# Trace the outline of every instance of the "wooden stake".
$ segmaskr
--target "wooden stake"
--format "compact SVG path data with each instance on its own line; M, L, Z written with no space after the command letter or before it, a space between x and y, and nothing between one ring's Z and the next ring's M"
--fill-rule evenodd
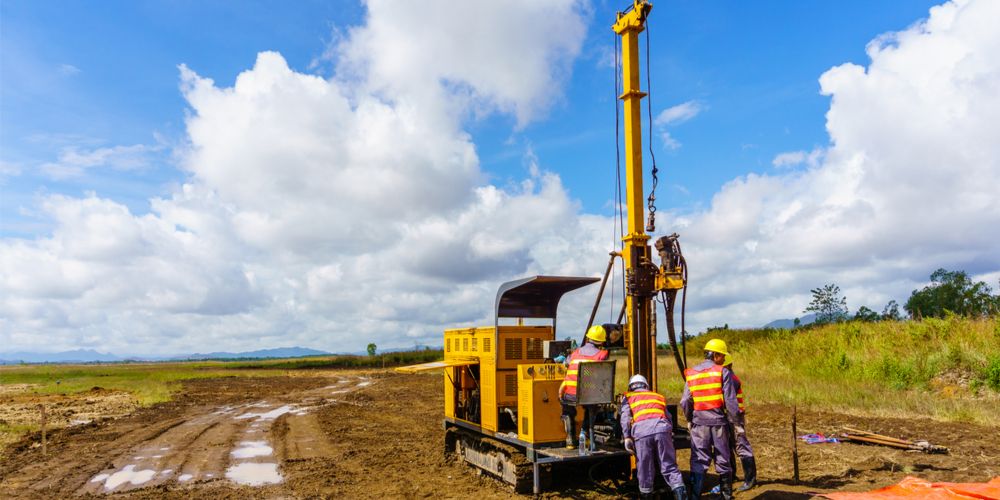
M885 441L889 441L908 446L912 445L912 442L901 439L856 429L844 426L844 428L847 433L855 436L871 438Z
M42 448L42 452L43 456L47 455L47 438L46 433L47 415L43 404L38 405L41 415L41 430Z
M797 449L797 408L793 405L792 426L793 456L793 480L795 483L799 483L799 459Z

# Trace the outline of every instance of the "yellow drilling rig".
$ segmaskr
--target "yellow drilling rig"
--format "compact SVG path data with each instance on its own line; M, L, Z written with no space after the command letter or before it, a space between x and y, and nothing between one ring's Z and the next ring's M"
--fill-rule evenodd
M621 431L615 415L620 397L614 394L615 361L581 364L578 382L579 403L592 407L592 422L578 422L590 428L591 446L580 443L580 450L566 448L558 391L567 371L565 365L552 360L568 348L568 342L557 341L556 314L561 297L568 292L602 281L587 327L592 326L607 283L619 258L624 270L624 301L616 323L602 325L608 333L607 348L627 351L628 375L641 374L657 388L656 325L656 303L663 303L668 336L681 374L685 366L676 338L673 317L678 294L686 287L686 267L676 234L659 238L655 243L661 263L654 265L649 233L654 230L654 196L643 197L642 100L647 94L640 89L639 38L653 5L644 0L636 0L629 10L618 13L613 28L621 40L621 99L624 112L625 197L622 203L628 216L620 251L613 251L602 280L594 277L536 276L501 284L494 303L494 325L452 329L444 331L444 361L400 368L404 373L444 369L444 401L445 453L454 453L478 468L512 485L516 491L539 493L559 464L596 462L629 470L629 457L621 443ZM670 405L677 449L690 447L687 431L676 427L676 405ZM649 218L644 225L645 201L649 204Z

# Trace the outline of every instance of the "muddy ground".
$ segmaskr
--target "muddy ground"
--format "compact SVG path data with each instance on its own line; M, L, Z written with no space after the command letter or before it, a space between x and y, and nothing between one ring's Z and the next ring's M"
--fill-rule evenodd
M0 424L16 428L30 424L38 424L41 418L40 406L45 406L47 426L51 428L60 428L88 424L96 420L120 417L134 412L140 405L135 397L126 392L110 391L97 387L81 394L72 395L54 394L46 395L34 393L32 384L8 384L0 386ZM0 436L0 460L4 460L4 449L16 440L17 434L13 432L2 432Z
M43 456L35 434L8 447L0 465L0 498L56 498L112 495L127 498L507 498L513 495L505 486L442 454L442 384L440 375L402 375L386 371L341 371L273 378L227 378L189 381L175 400L116 418L99 419L52 432L49 437L47 456ZM919 437L951 448L949 455L932 455L850 444L799 445L801 484L791 484L791 441L789 408L774 405L754 405L749 416L749 432L758 456L762 486L738 498L807 498L818 491L867 490L897 482L909 474L937 481L985 481L1000 474L1000 449L996 428L960 423L940 423L925 419L880 419L798 410L799 433L837 431L843 424L900 437ZM615 483L595 470L599 486L589 482L587 469L555 468L548 498L612 498ZM677 456L683 470L687 469L688 452L681 450ZM634 484L625 484L619 492L634 491Z

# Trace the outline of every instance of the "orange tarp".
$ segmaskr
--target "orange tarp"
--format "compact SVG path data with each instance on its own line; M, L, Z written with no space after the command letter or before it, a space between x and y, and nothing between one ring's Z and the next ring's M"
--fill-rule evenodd
M832 500L876 500L909 499L917 498L926 499L985 499L1000 500L1000 477L994 478L987 483L934 483L915 477L906 477L899 484L864 493L828 493L821 495Z

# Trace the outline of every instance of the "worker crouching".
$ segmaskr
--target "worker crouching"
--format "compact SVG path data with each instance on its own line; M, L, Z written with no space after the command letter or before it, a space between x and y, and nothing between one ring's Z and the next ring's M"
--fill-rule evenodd
M574 448L575 426L577 400L577 385L580 362L604 361L608 359L609 353L603 347L607 339L606 330L600 325L594 325L587 331L584 344L573 352L566 361L567 365L567 373L559 389L559 395L562 406L562 419L566 434L566 446L569 450ZM590 408L585 407L585 426L592 416Z
M635 456L640 492L643 498L652 498L657 462L659 463L659 471L673 492L675 500L687 500L687 495L681 474L677 466L671 423L667 415L665 397L651 390L647 380L641 375L634 375L629 382L628 391L624 396L620 412L620 421L627 451Z
M736 389L731 371L723 365L728 352L725 342L720 339L712 339L705 346L705 360L693 368L685 370L686 383L680 405L690 426L691 442L691 496L699 499L707 470L713 460L719 479L720 493L724 499L732 499L732 478L733 464L731 460L730 428L741 424Z

